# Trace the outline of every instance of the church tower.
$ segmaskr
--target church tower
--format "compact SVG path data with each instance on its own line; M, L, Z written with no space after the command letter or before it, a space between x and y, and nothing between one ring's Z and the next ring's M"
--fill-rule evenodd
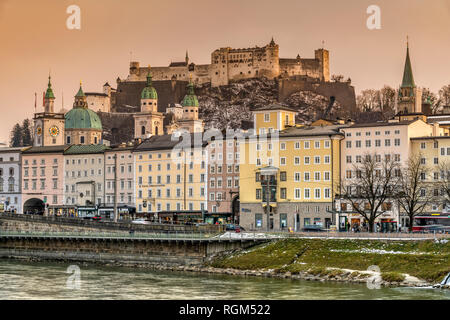
M54 107L55 97L52 88L51 77L49 74L48 86L43 101L44 113L35 113L33 120L34 120L34 126L33 135L34 133L33 146L39 147L57 145L64 145L64 114L60 113L54 113Z
M422 114L422 92L420 88L416 87L414 80L410 58L409 51L409 42L407 42L407 50L402 83L399 90L398 95L398 112L402 114Z
M146 87L142 90L141 97L140 108L140 112L134 115L135 130L134 137L137 139L144 139L148 138L153 135L164 135L163 123L164 117L163 113L158 112L158 97L156 89L152 85L152 78L150 65L148 69L147 82Z
M195 96L194 85L192 81L192 75L190 75L190 79L187 88L187 92L182 102L183 113L182 118L178 120L180 129L184 129L192 133L199 132L203 132L204 128L203 120L199 119L199 104L196 94Z

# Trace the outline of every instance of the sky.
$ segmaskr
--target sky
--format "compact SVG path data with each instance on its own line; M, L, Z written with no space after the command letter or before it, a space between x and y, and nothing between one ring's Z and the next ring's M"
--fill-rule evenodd
M438 91L442 86L450 83L450 0L277 0L189 0L38 0L0 0L0 111L2 118L0 128L0 142L9 142L9 134L14 124L34 114L35 91L38 95L38 111L42 111L42 92L46 89L49 71L52 76L56 110L61 108L63 100L66 109L71 107L81 79L85 92L101 92L103 84L108 81L115 88L116 77L126 78L130 60L140 61L141 65L166 66L172 61L183 61L187 49L192 62L199 64L210 63L211 52L218 48L228 46L236 48L263 46L273 37L280 48L280 58L294 57L298 54L304 58L313 58L315 49L323 46L330 51L330 73L350 77L357 93L367 88L380 88L386 84L397 88L401 82L405 57L407 34L409 38L411 58L416 85ZM66 13L67 7L74 4L81 8L81 30L70 30L65 26L70 14ZM381 10L381 29L369 30L365 24L370 15L366 11L370 5L378 5Z

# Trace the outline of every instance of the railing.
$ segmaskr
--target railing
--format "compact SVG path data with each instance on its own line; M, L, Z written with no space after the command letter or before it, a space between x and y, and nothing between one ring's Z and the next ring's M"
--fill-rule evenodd
M22 221L52 223L81 227L90 227L104 229L124 230L135 229L136 231L151 232L164 230L165 231L188 231L192 232L201 231L215 233L220 232L224 230L224 226L220 225L205 225L185 224L175 224L154 222L150 222L146 224L135 223L131 223L131 221L121 221L117 222L109 221L93 221L77 217L46 216L5 213L0 213L0 219L5 218Z
M198 232L199 233L185 232L154 232L150 233L118 232L110 233L112 232L48 232L34 231L30 232L26 231L0 231L0 237L15 237L19 238L26 237L53 238L69 238L76 239L74 238L91 239L144 239L153 240L151 239L160 240L200 240L217 239L218 234Z

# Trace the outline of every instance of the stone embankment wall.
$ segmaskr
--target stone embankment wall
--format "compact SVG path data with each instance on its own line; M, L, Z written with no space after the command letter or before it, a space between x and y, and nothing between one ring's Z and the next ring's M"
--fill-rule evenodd
M130 265L140 264L150 266L172 266L181 265L185 266L194 265L202 265L210 255L249 247L255 245L253 241L242 242L238 241L213 241L148 239L130 238L126 239L114 238L110 239L100 238L91 238L25 237L6 237L0 237L0 258L5 258L35 260L43 260L85 262L103 264Z

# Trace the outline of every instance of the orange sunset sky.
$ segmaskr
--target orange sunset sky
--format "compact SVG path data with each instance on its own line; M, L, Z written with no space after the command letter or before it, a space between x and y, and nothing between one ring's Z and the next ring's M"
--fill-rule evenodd
M0 0L0 109L1 115L0 142L8 142L11 128L26 117L31 118L34 111L34 95L38 92L38 111L42 110L42 93L46 87L50 68L56 101L56 110L61 109L63 92L65 108L71 108L81 78L85 91L101 91L101 87L107 80L114 88L116 77L127 77L131 51L133 60L140 61L141 65L166 66L172 61L183 60L187 49L192 62L200 64L210 63L210 54L216 48L228 46L239 48L266 45L272 36L280 46L280 57L295 57L298 53L305 58L311 58L324 40L326 49L330 50L331 74L340 74L351 78L357 92L369 88L379 88L386 84L396 87L401 83L406 47L406 35L409 35L412 64L416 84L436 91L444 85L450 84L450 0L277 0L192 0L188 1L174 0ZM81 9L81 30L67 30L66 25L66 7L76 3ZM373 3L381 7L381 30L368 30L366 8Z

